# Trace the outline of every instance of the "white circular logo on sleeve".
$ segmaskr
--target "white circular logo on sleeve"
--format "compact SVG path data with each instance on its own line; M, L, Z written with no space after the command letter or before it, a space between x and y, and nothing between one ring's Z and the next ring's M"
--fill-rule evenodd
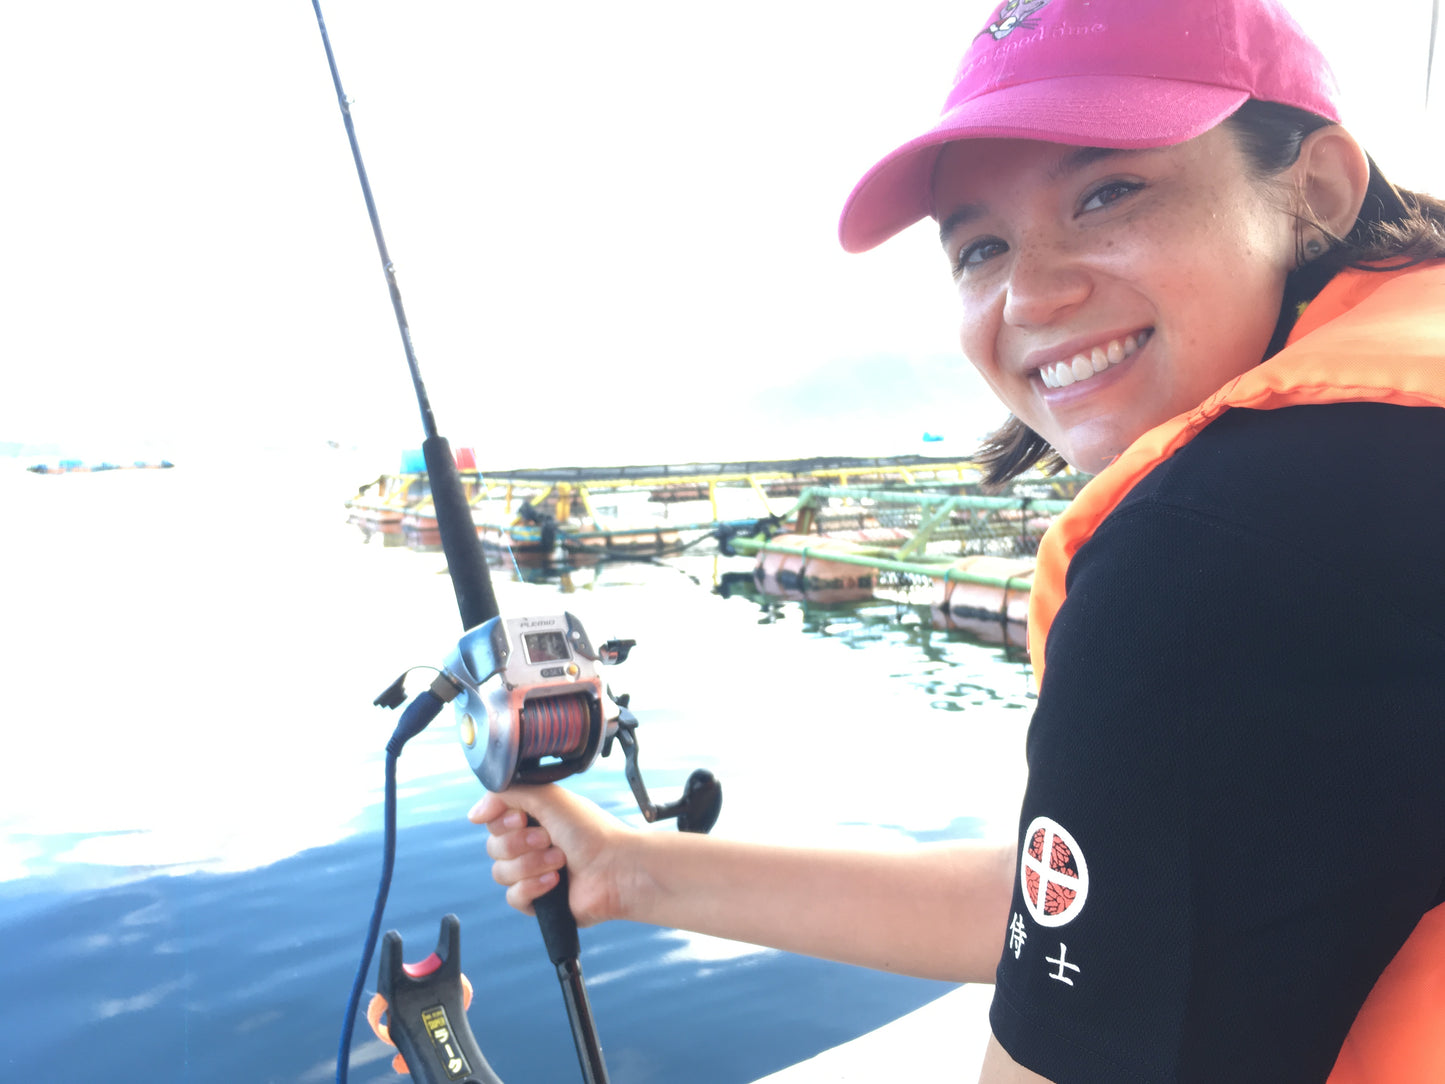
M1062 926L1073 920L1082 910L1087 896L1088 882L1087 866L1081 849L1069 833L1049 817L1037 817L1024 832L1020 877L1025 904L1034 920L1044 927Z

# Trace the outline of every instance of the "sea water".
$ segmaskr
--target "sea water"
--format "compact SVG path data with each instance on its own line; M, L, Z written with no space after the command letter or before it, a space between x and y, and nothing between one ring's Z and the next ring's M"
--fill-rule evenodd
M6 1081L306 1082L332 1080L341 1021L380 870L384 745L397 719L370 702L403 669L439 665L461 631L442 555L383 546L346 523L342 501L373 475L344 452L325 450L57 478L0 469L3 530L5 752L0 758L0 997L6 1020L0 1075ZM644 774L655 801L673 798L693 768L713 770L725 788L717 835L823 846L885 846L959 837L1012 838L1023 777L1023 737L1033 698L1022 660L929 626L926 608L885 601L829 608L718 589L751 562L703 555L656 564L608 564L537 584L493 572L504 613L573 611L594 639L635 638L631 659L605 674L614 691L632 694ZM744 1083L864 1032L941 995L947 986L623 922L582 931L583 966L613 1082ZM464 820L481 789L466 767L447 711L401 755L398 860L384 927L400 931L411 961L431 952L443 913L461 917L463 966L478 991L469 1018L492 1066L510 1084L575 1081L578 1067L555 978L533 921L510 910L490 876L483 831ZM567 784L646 832L674 830L642 823L615 754ZM361 1022L350 1061L354 1082L395 1081L390 1055Z

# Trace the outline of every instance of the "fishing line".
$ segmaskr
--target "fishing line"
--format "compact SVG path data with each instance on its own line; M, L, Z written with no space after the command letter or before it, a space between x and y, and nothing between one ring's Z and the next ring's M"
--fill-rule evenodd
M518 581L523 581L522 573L511 544L510 532L504 530L502 533L503 540L503 544L507 557L512 563L514 575Z
M1440 0L1432 0L1425 86L1425 106L1427 110L1430 102L1430 95L1433 71L1433 60L1435 55L1440 12Z

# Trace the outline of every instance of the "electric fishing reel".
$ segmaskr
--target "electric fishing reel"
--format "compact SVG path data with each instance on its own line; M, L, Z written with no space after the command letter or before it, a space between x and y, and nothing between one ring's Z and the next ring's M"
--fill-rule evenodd
M466 633L448 658L445 670L463 689L454 702L459 736L469 764L487 790L500 791L515 783L547 783L587 769L595 759L603 740L602 686L596 667L622 661L632 644L613 641L605 645L606 655L594 648L578 620L568 612L560 615L492 619Z
M624 749L626 777L647 822L677 817L679 830L706 833L715 823L721 809L721 786L711 772L701 769L692 772L678 801L658 806L651 802L638 765L637 720L628 709L629 696L606 694L618 711L610 720L603 706L604 686L597 668L623 663L636 641L613 639L594 647L580 621L572 613L492 619L466 632L448 658L443 672L460 691L453 702L459 738L470 766L487 790L502 791L514 784L545 784L589 769L599 755L609 755L615 739Z

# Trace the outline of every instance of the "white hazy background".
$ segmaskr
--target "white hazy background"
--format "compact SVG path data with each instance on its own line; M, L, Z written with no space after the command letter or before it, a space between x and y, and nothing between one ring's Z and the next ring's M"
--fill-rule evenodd
M961 48L996 4L975 1L874 3L515 3L331 0L323 7L440 430L492 467L967 449L998 413L957 352L948 274L925 226L866 256L844 256L834 234L842 199L872 161L932 121ZM324 442L375 450L382 468L420 441L420 421L311 5L304 1L6 4L0 12L0 213L3 217L0 445L126 460L145 455L206 459ZM1294 9L1338 67L1350 124L1396 183L1445 193L1440 84L1425 111L1430 0L1392 4L1387 24L1352 5L1298 0ZM943 445L919 443L923 431L948 435Z

